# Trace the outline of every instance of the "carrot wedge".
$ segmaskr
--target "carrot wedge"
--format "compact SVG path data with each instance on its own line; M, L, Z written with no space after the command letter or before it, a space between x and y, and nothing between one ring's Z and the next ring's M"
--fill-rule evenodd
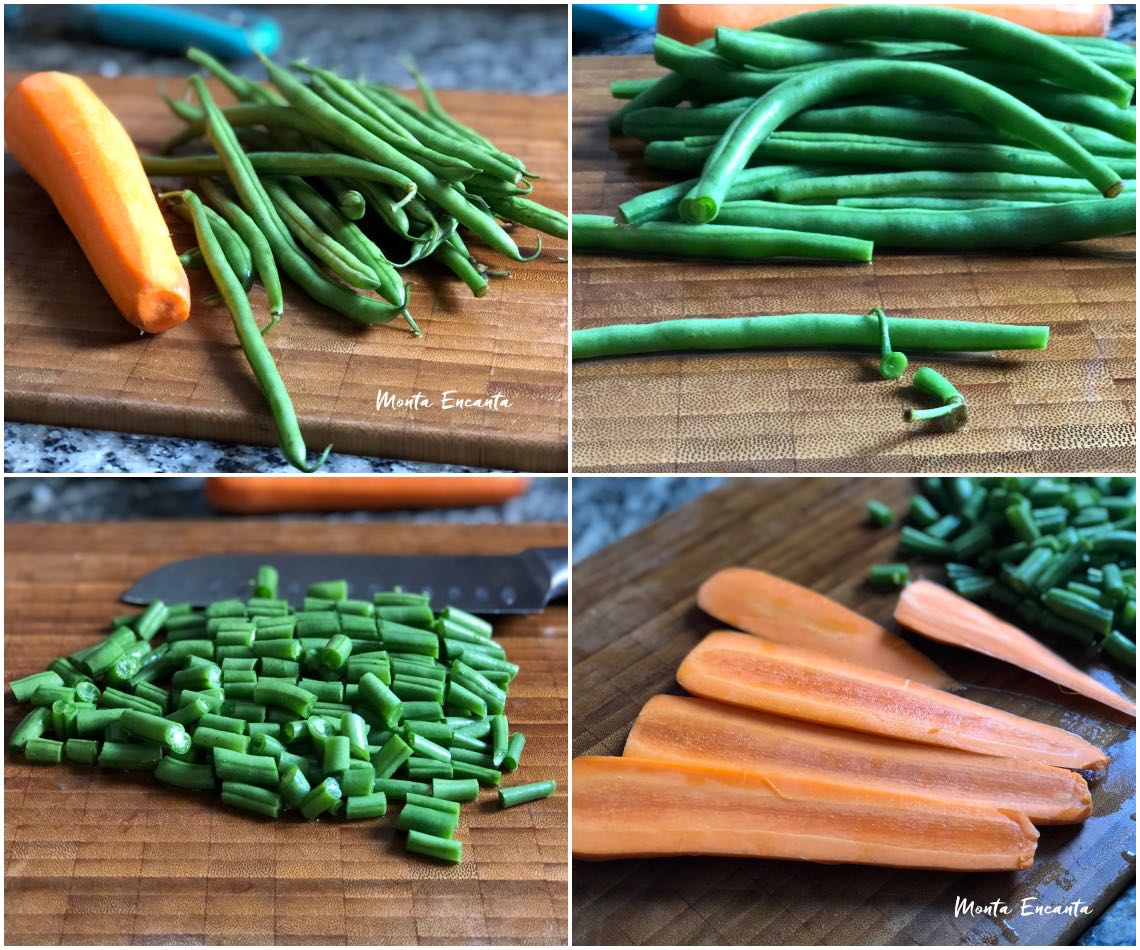
M1108 763L1107 755L1073 734L889 674L818 653L728 631L711 633L684 658L676 678L688 691L702 697L811 722L921 743L1075 769L1100 769Z
M735 567L719 571L703 583L698 592L698 606L723 623L768 640L812 649L840 659L848 660L937 688L949 689L957 685L946 673L919 652L878 624L854 612L825 596L802 586L759 570Z
M624 748L623 757L744 770L764 774L776 770L790 776L934 798L944 801L1024 813L1035 825L1083 822L1091 814L1091 795L1083 777L1067 769L859 734L756 712L693 697L660 695L652 697L639 713Z
M601 859L679 855L718 855L968 871L1021 869L1031 866L1038 833L1022 814L770 773L760 774L721 768L614 757L582 757L573 761L573 853L578 858Z
M921 580L907 585L901 593L894 616L899 623L930 639L975 651L1017 666L1130 716L1136 717L1136 705L1076 668L1029 635L944 586L927 580Z

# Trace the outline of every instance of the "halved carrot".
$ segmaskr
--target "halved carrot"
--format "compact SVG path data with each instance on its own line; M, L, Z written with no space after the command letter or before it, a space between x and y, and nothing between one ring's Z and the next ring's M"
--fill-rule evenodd
M946 673L919 652L878 624L819 593L763 571L733 566L719 571L703 583L698 592L698 606L721 622L768 640L813 649L837 658L848 660L937 688L948 689L957 685Z
M10 90L5 101L5 144L30 176L46 190L82 248L96 274L125 318L139 329L156 334L186 320L191 309L188 281L136 150L124 128L81 78L58 72L41 72L26 77Z
M628 757L767 773L773 770L803 778L924 796L941 800L1021 812L1036 824L1063 824L1084 821L1091 812L1091 798L1087 784L1079 774L1061 768L883 738L796 721L693 697L662 695L652 697L639 714L622 752Z
M918 683L809 650L792 647L733 632L724 631L711 633L684 658L676 678L687 690L699 696L793 718L900 739L1038 763L1077 769L1099 769L1108 763L1106 755L1082 739L1063 730L1029 720Z
M615 757L582 757L572 763L573 854L579 858L606 859L676 855L719 855L969 871L1022 869L1031 866L1038 834L1025 815L848 785L808 780L770 772L763 775L722 768Z
M901 593L894 616L899 623L933 640L972 650L1017 666L1135 718L1136 705L1076 668L1027 633L995 616L976 604L942 585L925 579L907 585Z

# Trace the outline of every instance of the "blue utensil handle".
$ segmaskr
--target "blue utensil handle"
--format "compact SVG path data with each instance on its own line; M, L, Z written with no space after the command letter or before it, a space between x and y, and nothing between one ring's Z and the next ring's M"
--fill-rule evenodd
M281 37L280 27L273 18L253 15L242 9L234 21L174 6L137 4L87 5L83 10L83 21L86 28L106 42L122 46L180 53L190 46L196 46L221 59L238 59L252 56L257 50L271 55L279 45ZM237 9L218 7L219 13L233 12Z

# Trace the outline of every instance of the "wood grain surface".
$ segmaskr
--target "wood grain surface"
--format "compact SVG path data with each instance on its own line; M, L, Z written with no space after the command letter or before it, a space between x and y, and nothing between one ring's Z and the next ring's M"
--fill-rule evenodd
M904 424L901 412L917 398L910 386L879 380L875 358L818 352L720 353L657 355L584 361L574 364L573 442L575 471L732 472L1132 471L1135 463L1135 242L1125 236L1030 252L917 254L876 253L872 265L765 263L752 265L574 255L574 328L690 317L823 312L864 313L879 305L892 315L1049 325L1053 331L1047 351L929 361L957 384L969 401L971 424L954 434ZM606 119L620 104L608 92L611 80L661 74L647 56L573 57L573 164L575 213L616 214L619 202L673 181L644 166L640 141L607 135Z
M268 343L293 400L309 447L318 451L330 441L339 452L532 471L567 470L566 297L565 242L544 235L542 257L530 264L511 263L472 240L469 245L481 261L511 270L511 279L495 279L483 298L475 298L456 276L432 263L412 266L404 274L413 282L412 311L424 334L417 340L400 321L366 329L320 306L284 277L286 313ZM235 337L230 316L204 270L191 271L193 314L187 322L161 335L142 337L119 315L44 191L5 156L5 409L11 420L276 446L276 428ZM534 197L560 211L567 208L566 97L441 91L444 105L543 175ZM89 79L93 88L122 122L142 152L152 152L182 126L157 96L157 79ZM499 392L512 403L509 408L444 408L441 395L450 389L456 398L487 400ZM406 400L421 392L433 408L376 409L380 389ZM191 226L167 213L177 250L194 245ZM268 319L264 291L257 285L250 296L260 323ZM533 248L537 233L520 227L514 235L524 250ZM166 188L180 186L184 179L155 179ZM174 93L180 82L170 78L165 85ZM21 77L8 72L6 88ZM221 102L231 97L214 87Z
M566 724L567 610L558 604L538 614L497 620L496 634L521 670L512 687L507 713L529 741L514 784L554 778L560 789L552 799L503 811L489 791L463 810L457 837L464 843L464 861L454 868L407 853L390 815L378 821L271 821L225 808L214 795L201 796L164 786L148 775L109 772L72 764L38 768L13 754L5 762L5 943L10 944L243 944L258 945L565 944L567 927ZM304 552L447 554L509 553L531 546L565 544L565 525L467 525L269 523L234 519L225 521L110 524L23 524L9 527L6 536L5 668L8 679L28 674L104 634L109 617L124 610L117 597L140 575L171 560L208 553L274 550ZM6 736L24 713L8 696L5 709Z
M758 860L688 858L572 863L574 944L916 945L1071 944L1111 899L1134 878L1135 826L1135 742L1133 729L1118 715L1013 667L914 637L909 640L967 686L965 696L1075 732L1112 755L1112 765L1091 783L1094 811L1083 825L1042 828L1034 867L1023 872L970 875ZM681 693L674 676L681 659L709 631L723 626L695 607L698 584L718 569L735 564L761 568L817 590L890 627L895 595L871 591L864 582L869 564L895 558L895 532L867 527L863 504L874 496L900 511L915 485L909 479L744 479L727 484L578 564L573 575L573 755L617 755L641 706L655 693ZM955 897L1017 906L1021 898L1038 897L1043 904L1063 905L1079 898L1091 909L1091 916L953 916ZM1095 663L1088 672L1133 698L1136 688ZM941 570L922 568L916 574L937 576Z

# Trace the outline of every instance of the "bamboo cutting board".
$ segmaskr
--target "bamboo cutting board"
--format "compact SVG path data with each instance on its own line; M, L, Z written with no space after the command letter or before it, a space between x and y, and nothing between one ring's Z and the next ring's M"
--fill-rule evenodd
M866 313L878 305L891 315L1050 325L1052 333L1047 351L930 362L961 388L969 403L971 424L958 434L907 425L901 413L918 398L910 386L878 379L876 358L820 352L670 354L584 361L574 365L574 465L576 471L783 472L1132 471L1135 460L1135 242L1125 236L1028 253L879 254L870 265L762 263L747 265L576 255L574 263L574 328L688 317L821 312ZM608 96L611 80L662 74L649 57L576 57L574 63L574 212L616 215L619 202L673 181L643 165L641 142L607 135L606 119L621 103Z
M338 451L435 462L536 471L566 471L566 287L565 242L544 236L542 257L529 264L510 263L470 241L477 258L511 271L511 279L496 279L478 300L452 273L432 263L410 267L405 276L415 282L411 309L424 334L417 340L400 321L365 329L317 304L284 277L286 314L267 340L290 393L311 452L331 442ZM8 155L5 168L5 410L10 420L270 445L278 444L271 416L237 343L230 317L204 269L191 272L192 316L187 322L159 336L143 337L118 314L50 200ZM535 198L559 210L566 210L566 97L442 91L443 104L544 176L535 189ZM162 141L183 127L157 95L157 79L89 79L91 86L122 122L142 152L156 152ZM490 400L500 392L510 407L445 408L442 393L453 390L453 398ZM420 392L432 408L377 408L380 390L408 400ZM194 246L192 227L167 214L177 250ZM269 318L264 293L258 285L250 298L261 325ZM536 232L520 227L514 236L526 252L534 247ZM155 179L167 189L190 183L182 179ZM219 102L231 99L214 85ZM21 77L8 73L6 88ZM173 94L179 83L166 81Z
M964 695L1077 733L1112 756L1112 764L1092 787L1094 815L1082 825L1042 827L1034 867L1019 873L962 874L775 861L703 858L573 862L574 944L871 945L1046 945L1071 943L1135 876L1135 738L1122 717L1011 666L914 637L910 641L968 687ZM895 531L867 527L863 505L874 496L901 512L914 486L908 479L751 479L735 481L677 510L578 565L574 572L574 755L618 755L640 707L655 693L681 693L674 676L683 657L706 633L723 626L695 607L698 584L723 566L742 565L763 569L817 590L891 628L895 595L871 591L864 583L869 564L895 559ZM1079 898L1090 910L1090 916L953 916L957 897L1018 908L1022 898L1038 898L1042 905L1066 905ZM1132 698L1136 690L1119 676L1094 664L1090 673ZM937 568L914 572L936 577Z
M215 795L201 796L163 786L152 777L69 764L37 767L12 754L5 763L5 943L10 944L356 944L559 944L566 940L566 827L567 611L559 604L539 613L496 621L496 633L520 669L507 704L511 722L527 735L527 747L513 784L554 778L560 789L552 799L501 811L493 794L483 791L478 802L464 807L457 836L464 844L464 862L455 868L407 854L389 815L377 821L306 823L292 816L275 822L226 808ZM530 546L566 544L565 525L481 526L407 524L271 523L237 519L224 521L13 525L6 532L5 678L32 673L104 634L109 617L124 610L117 597L141 574L172 560L208 553L254 551L444 554L510 553ZM6 697L6 736L26 712Z

